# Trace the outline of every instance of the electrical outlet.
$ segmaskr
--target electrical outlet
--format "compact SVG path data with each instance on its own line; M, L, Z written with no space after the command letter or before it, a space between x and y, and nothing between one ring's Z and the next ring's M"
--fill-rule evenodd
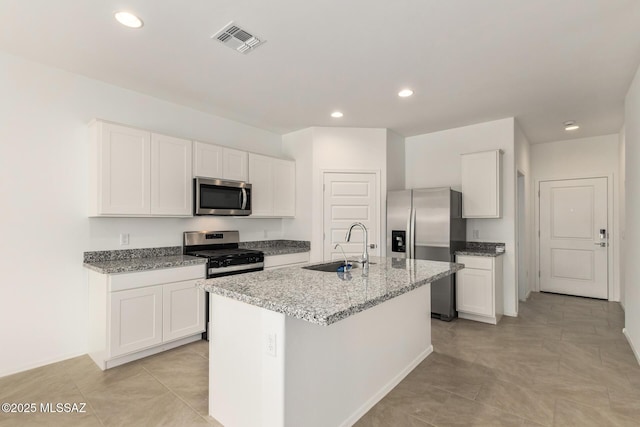
M272 333L269 333L265 334L265 353L268 355L275 357L276 355L276 334Z
M475 229L473 230L472 231L472 235L474 239L479 239L479 230Z
M121 247L122 246L129 245L129 234L127 233L121 233L119 237Z

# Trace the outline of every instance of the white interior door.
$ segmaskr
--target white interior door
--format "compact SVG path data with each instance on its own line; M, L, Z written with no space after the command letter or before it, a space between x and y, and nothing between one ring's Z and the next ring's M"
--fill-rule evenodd
M375 244L375 248L369 248L369 255L379 255L379 222L378 218L379 206L379 200L375 173L332 173L326 172L324 176L324 200L323 204L324 222L324 261L343 259L340 249L334 249L335 244L340 243L349 259L359 259L363 251L363 232L359 227L354 229L349 243L345 243L345 236L351 224L355 222L360 222L367 227L369 244Z
M594 178L540 182L540 290L544 291L606 299L608 294L608 215L607 178Z

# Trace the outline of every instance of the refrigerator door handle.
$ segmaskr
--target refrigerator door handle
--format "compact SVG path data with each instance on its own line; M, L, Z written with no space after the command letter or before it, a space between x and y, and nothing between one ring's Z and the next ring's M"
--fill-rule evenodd
M412 241L411 237L412 223L411 224L412 216L412 210L413 209L409 208L407 214L406 238L406 243L405 241L406 249L406 258L411 260L412 256L412 248L411 241Z
M411 236L411 246L412 258L416 258L416 253L415 255L416 249L416 214L417 210L414 208L412 213Z

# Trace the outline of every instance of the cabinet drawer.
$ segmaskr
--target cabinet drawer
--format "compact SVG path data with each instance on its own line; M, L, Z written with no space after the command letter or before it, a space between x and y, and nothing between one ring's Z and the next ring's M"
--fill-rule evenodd
M189 266L134 272L120 273L109 275L110 285L109 291L113 292L167 283L196 279L201 279L205 278L206 272L205 264Z
M464 264L465 268L476 269L493 270L493 263L494 259L492 257L470 256L456 256L456 262Z
M278 255L265 256L264 261L264 269L270 269L284 267L295 264L305 263L309 263L309 252L303 252L299 253Z

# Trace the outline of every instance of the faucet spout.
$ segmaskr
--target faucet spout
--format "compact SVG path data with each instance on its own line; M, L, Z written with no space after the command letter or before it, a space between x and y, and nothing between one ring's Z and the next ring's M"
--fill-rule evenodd
M362 256L361 261L363 268L367 268L369 263L368 246L368 231L365 225L359 222L356 222L351 225L346 234L345 241L349 242L351 238L351 234L354 227L360 227L363 231L364 236L363 243L363 252Z
M339 243L337 243L334 247L334 249L340 249L344 258L344 264L343 271L346 272L350 269L350 265L348 262L347 257L341 244Z

